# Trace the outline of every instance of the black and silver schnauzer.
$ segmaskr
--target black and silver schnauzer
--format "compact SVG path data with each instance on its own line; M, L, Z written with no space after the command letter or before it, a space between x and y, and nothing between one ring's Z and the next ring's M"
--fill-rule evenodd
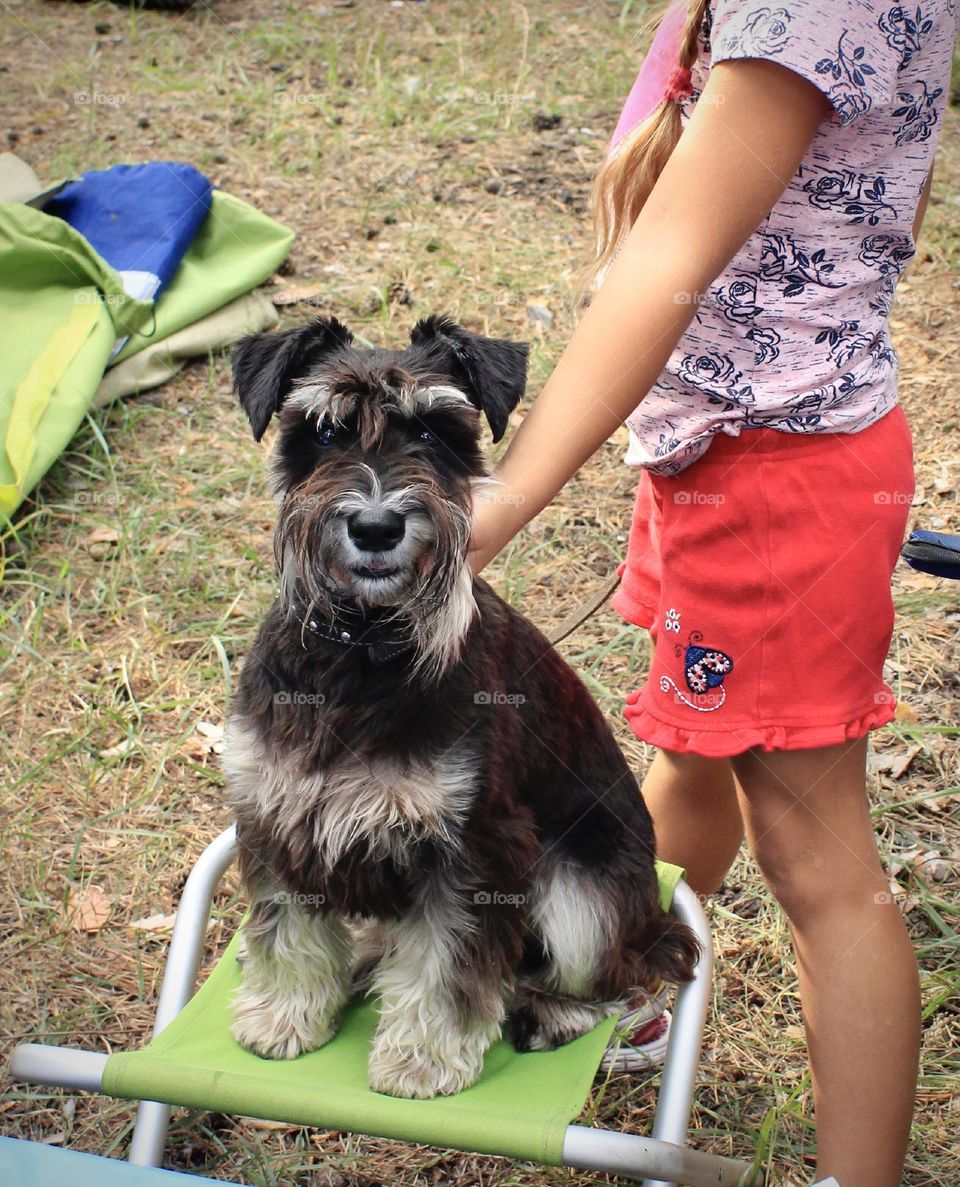
M268 1059L292 1058L329 1041L347 997L361 980L379 997L380 1020L368 1062L372 1089L414 1099L456 1093L478 1080L486 1050L505 1026L518 1050L546 1050L569 1041L620 1009L633 991L690 979L698 953L693 934L659 906L652 821L614 737L584 685L539 631L466 568L473 488L491 481L480 442L482 413L499 441L525 386L527 345L475 335L443 316L420 320L403 350L359 349L347 329L331 317L288 332L255 335L236 344L235 387L258 442L275 414L280 427L271 476L280 507L275 539L280 590L246 659L229 725L224 762L251 911L245 927L242 983L233 1004L233 1034L244 1047Z

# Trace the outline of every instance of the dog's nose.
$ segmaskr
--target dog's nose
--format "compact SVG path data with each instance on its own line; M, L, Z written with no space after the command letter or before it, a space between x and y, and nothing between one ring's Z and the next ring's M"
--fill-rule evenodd
M352 514L347 521L348 533L353 544L362 551L379 551L391 549L402 540L405 532L405 520L399 513L386 509L371 509Z

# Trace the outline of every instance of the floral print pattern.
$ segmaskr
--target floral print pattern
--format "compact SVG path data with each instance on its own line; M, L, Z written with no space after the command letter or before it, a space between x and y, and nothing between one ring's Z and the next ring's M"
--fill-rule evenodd
M808 255L790 235L762 235L763 250L760 273L763 279L781 283L783 297L790 297L802 294L808 284L828 288L843 288L843 282L830 277L837 265L827 258L826 248L819 248Z
M762 8L750 14L745 25L744 34L749 40L755 51L764 56L773 56L784 48L789 34L789 24L792 18L790 12L785 8L772 9Z
M912 258L914 251L912 236L886 234L878 233L863 239L858 254L858 260L876 270L883 276L900 273L907 262Z
M838 209L850 217L850 221L855 224L866 222L869 226L877 226L884 218L896 220L897 214L896 208L886 200L886 179L881 176L872 177L847 169L828 172L821 172L819 176L808 179L802 188L809 196L809 203L821 209Z
M706 393L709 403L721 406L728 411L738 406L749 406L754 402L751 384L742 382L742 374L735 367L729 356L712 353L695 356L688 356L683 359L678 372L679 378Z
M850 43L848 30L844 30L839 36L835 53L819 60L816 65L816 73L833 81L824 90L836 109L842 123L848 123L869 111L873 103L870 84L878 70L866 60L867 47Z
M792 0L763 4L753 0L709 0L689 95L680 106L684 123L692 116L715 61L754 58L772 60L805 78L829 99L834 112L822 123L802 164L775 207L708 291L656 384L628 421L631 442L626 461L674 475L702 455L717 432L737 433L766 425L788 433L859 432L883 417L896 404L898 359L890 343L887 320L900 274L915 252L911 226L942 127L954 43L959 33L957 0L921 0L899 5L879 0Z
M931 136L938 122L939 114L936 103L944 92L943 86L930 91L925 79L920 81L916 90L898 92L897 99L900 104L893 113L894 117L900 117L903 122L895 140L898 146L916 141L926 140Z
M816 344L826 344L827 355L839 366L843 366L860 356L869 349L873 341L870 335L860 332L860 322L843 320L837 326L820 330L815 339Z
M746 335L747 339L754 343L755 347L754 362L758 365L776 360L779 356L779 345L781 341L781 336L775 329L768 327L764 328L755 326Z
M757 304L757 284L755 278L749 277L734 280L725 288L716 289L716 301L727 321L737 325L748 325L763 311Z
M910 65L914 56L922 50L925 39L934 28L932 19L925 17L919 5L911 13L903 6L895 6L879 18L879 29L885 34L888 45L899 52L901 56L900 65L902 70Z

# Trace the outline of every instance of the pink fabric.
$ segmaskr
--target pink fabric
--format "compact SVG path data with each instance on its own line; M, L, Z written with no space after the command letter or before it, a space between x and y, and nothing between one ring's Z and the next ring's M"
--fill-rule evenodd
M630 132L652 114L662 101L671 75L679 63L680 40L689 10L688 0L674 0L661 23L623 108L610 145L611 152L621 138Z

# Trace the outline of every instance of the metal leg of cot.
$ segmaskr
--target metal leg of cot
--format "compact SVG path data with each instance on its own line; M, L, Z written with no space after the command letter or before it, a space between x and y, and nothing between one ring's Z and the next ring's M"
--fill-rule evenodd
M678 991L651 1138L574 1126L569 1127L564 1145L564 1165L604 1171L636 1179L643 1177L643 1187L700 1187L719 1187L726 1184L745 1187L760 1180L753 1175L751 1164L687 1148L687 1135L712 984L714 950L707 920L698 898L684 881L678 884L672 905L673 914L693 929L701 945L701 954L693 980Z
M204 850L187 879L178 909L159 998L153 1036L158 1035L184 1007L194 993L213 896L220 880L234 858L236 851L236 830L232 827L223 832ZM129 1156L129 1163L145 1166L161 1166L171 1107L159 1102L143 1100L138 1108Z
M9 1067L9 1073L12 1080L50 1085L83 1091L102 1092L103 1071L108 1058L106 1054L38 1044L21 1044L14 1050Z
M703 1034L709 1007L714 966L712 938L705 913L697 896L685 882L681 881L677 886L672 905L673 913L693 930L701 946L701 953L693 980L680 987L677 996L652 1133L652 1137L681 1147L686 1145L688 1130L700 1060ZM651 1178L644 1181L644 1187L675 1187L666 1181Z
M565 1134L563 1160L566 1166L606 1173L634 1180L653 1175L660 1180L681 1184L685 1187L760 1187L760 1180L752 1177L749 1163L642 1136L579 1126L570 1126Z

